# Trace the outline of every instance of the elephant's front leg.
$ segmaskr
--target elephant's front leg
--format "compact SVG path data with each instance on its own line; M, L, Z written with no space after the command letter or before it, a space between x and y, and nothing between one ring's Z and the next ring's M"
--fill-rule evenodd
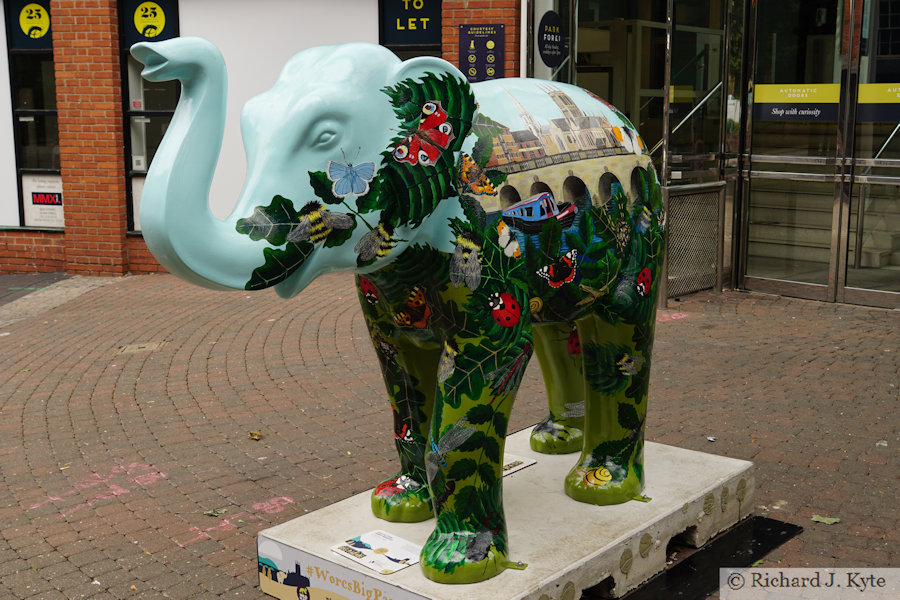
M418 522L431 518L433 514L424 463L436 382L436 371L440 350L424 350L403 339L387 339L375 330L373 339L383 374L394 418L394 439L400 460L400 470L398 474L380 483L372 493L371 504L374 515L387 521L403 522Z
M532 350L530 342L523 342L495 352L487 351L477 343L457 341L457 350L442 357L442 381L439 385L426 463L437 523L422 552L421 565L427 578L444 583L472 583L492 577L507 567L507 531L502 502L502 462L509 416L521 378ZM447 377L449 361L454 357L455 367Z
M592 314L576 320L583 358L585 397L584 445L579 461L566 477L565 490L568 495L579 501L601 505L615 504L641 498L644 483L643 452L649 376L653 318L651 312L651 321L638 328L621 321L613 325Z

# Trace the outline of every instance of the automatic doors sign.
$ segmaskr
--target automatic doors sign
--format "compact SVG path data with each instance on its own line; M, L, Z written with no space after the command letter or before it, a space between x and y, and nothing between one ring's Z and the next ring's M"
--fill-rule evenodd
M496 79L504 77L505 44L504 40L505 28L504 24L490 24L474 25L459 25L459 68L466 75L469 82L475 82Z
M755 86L753 102L753 119L760 121L797 121L832 122L838 120L839 84L759 84Z
M48 49L52 48L50 4L48 0L43 0L38 2L26 0L13 0L8 3L7 19L12 22L8 23L11 34L11 47L17 49Z
M124 7L126 18L125 39L126 47L142 41L160 41L175 37L175 20L177 16L177 9L173 0L158 0L154 1L126 0Z
M384 0L381 13L382 33L382 44L390 46L399 45L441 45L441 0Z
M537 45L540 57L543 63L550 68L558 66L562 61L564 57L564 37L562 31L562 20L559 14L553 11L549 11L542 16L537 33Z
M860 84L858 93L857 122L888 122L895 123L900 121L900 83L877 83L875 84Z

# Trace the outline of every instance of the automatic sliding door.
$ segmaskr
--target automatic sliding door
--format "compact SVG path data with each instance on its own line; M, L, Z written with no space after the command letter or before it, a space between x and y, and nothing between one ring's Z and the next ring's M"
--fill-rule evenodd
M845 236L846 242L845 250L846 266L844 286L838 293L840 300L891 307L900 307L900 3L870 0L860 7L860 53L854 143L855 147L854 178Z
M837 186L840 176L838 117L840 107L842 3L838 0L784 0L780 2L761 2L756 5L755 44L749 174L745 237L745 286L754 289L825 300L835 258L832 228Z

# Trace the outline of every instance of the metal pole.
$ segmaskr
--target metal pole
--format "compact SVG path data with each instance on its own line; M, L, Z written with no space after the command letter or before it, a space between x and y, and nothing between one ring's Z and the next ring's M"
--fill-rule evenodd
M673 39L674 19L674 0L667 0L666 31L666 55L665 62L663 116L662 123L663 130L662 135L663 148L662 155L662 173L661 180L664 187L669 185L670 137L669 133L670 125L670 97ZM639 119L641 115L635 115Z

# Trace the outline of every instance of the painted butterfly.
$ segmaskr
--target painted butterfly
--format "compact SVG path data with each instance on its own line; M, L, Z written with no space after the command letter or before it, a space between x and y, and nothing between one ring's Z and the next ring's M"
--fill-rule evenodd
M496 193L492 183L483 169L466 153L461 153L460 158L461 162L460 173L460 180L468 190L477 195L487 194L492 195Z
M498 245L502 248L505 255L512 258L517 258L521 257L521 250L515 234L511 229L504 221L500 220L497 224L498 234Z
M369 182L373 180L375 172L375 162L365 162L355 165L329 161L326 170L327 177L333 182L332 191L335 196L341 198L353 194L359 196L369 193Z
M427 320L431 315L431 311L425 301L424 289L416 285L411 291L408 297L406 309L395 314L394 319L397 324L401 326L409 326L421 329L427 327Z
M536 271L537 275L545 279L551 287L558 288L567 283L573 281L576 273L577 259L577 249L572 249L562 256L552 265L547 265L542 267Z
M393 155L398 162L407 162L412 165L433 166L439 157L442 149L446 149L454 138L452 125L447 121L448 116L438 101L430 101L423 104L422 111L417 130L394 148Z

